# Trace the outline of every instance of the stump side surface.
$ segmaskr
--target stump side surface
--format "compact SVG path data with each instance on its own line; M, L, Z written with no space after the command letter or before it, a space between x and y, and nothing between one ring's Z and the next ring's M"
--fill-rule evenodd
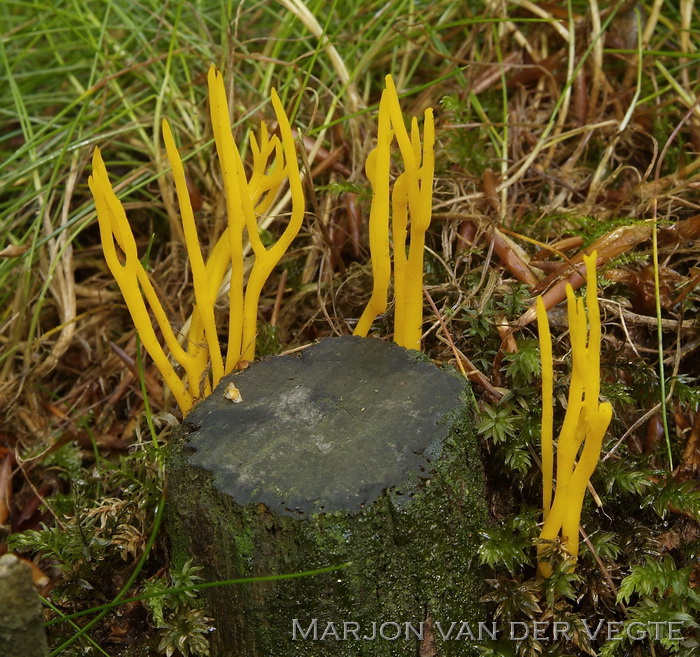
M49 651L43 626L42 606L32 581L30 568L13 554L7 554L0 557L0 630L0 655L10 657L48 657Z
M341 511L355 513L376 500L386 488L403 485L414 473L430 473L431 453L436 452L450 429L444 417L459 406L463 383L429 363L417 360L409 351L376 339L345 337L324 340L297 355L274 357L228 377L185 419L190 464L212 473L216 487L242 506L258 502L277 512L303 515ZM240 392L243 401L235 404L223 394L232 382Z

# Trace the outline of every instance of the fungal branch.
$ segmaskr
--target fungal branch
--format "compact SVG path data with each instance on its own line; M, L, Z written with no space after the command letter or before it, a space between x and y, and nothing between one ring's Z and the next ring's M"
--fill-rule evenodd
M181 215L186 248L192 272L195 301L186 349L181 346L144 268L139 259L135 240L122 205L111 186L99 149L95 148L89 186L94 197L105 259L119 286L142 342L170 388L182 412L186 413L198 399L209 393L225 373L231 372L243 361L252 361L254 357L259 296L267 279L298 233L304 216L305 205L291 127L275 89L270 92L281 138L271 136L262 122L258 139L251 133L252 170L247 176L230 128L230 119L222 75L211 66L208 76L211 118L225 194L228 224L205 262L199 242L194 214L187 187L183 165L167 120L163 120L163 137L175 184ZM286 180L289 184L292 201L291 217L278 241L266 249L259 235L258 218L269 210L279 188ZM221 351L214 310L216 297L230 267L228 343L225 362ZM255 258L246 285L244 281L244 240L247 236ZM162 335L170 357L166 353L157 336L155 326ZM183 375L178 374L169 357L182 367Z
M557 442L556 461L556 489L552 502L554 461L553 434L553 368L551 340L546 310L541 297L537 299L537 312L542 368L542 434L543 512L544 520L538 551L539 573L548 577L553 570L545 557L546 542L555 540L560 533L566 550L576 560L579 548L579 524L585 492L599 459L604 436L612 417L612 406L606 402L599 402L600 388L600 357L601 327L596 278L596 252L584 257L587 280L586 300L588 322L583 299L575 296L571 286L567 286L568 317L572 356L572 371L566 413Z
M355 329L355 335L366 336L376 318L387 309L391 274L390 233L393 246L395 313L394 324L394 341L404 347L419 350L422 333L422 300L423 255L425 244L425 233L431 221L435 134L432 108L424 113L424 133L422 146L417 118L412 118L410 135L406 128L397 93L391 75L387 76L379 107L377 147L369 154L366 164L366 172L373 189L373 194L369 221L369 238L374 282L371 297ZM405 170L397 178L390 193L390 171L391 147L395 137L397 142Z

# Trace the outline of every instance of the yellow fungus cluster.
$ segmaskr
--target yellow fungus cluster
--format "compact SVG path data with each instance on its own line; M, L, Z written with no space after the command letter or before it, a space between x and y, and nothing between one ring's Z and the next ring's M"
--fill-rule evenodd
M599 459L603 439L612 417L612 406L606 402L600 403L600 354L601 328L596 279L596 252L584 257L587 279L586 304L588 311L588 324L583 299L575 297L571 285L567 286L568 317L572 356L572 372L565 418L557 441L557 467L556 490L552 501L554 456L553 443L553 365L551 340L545 306L541 297L537 299L537 315L542 367L542 457L544 522L540 537L539 560L539 572L545 576L551 575L551 566L543 557L546 541L552 541L561 533L563 543L568 553L575 559L579 548L579 524L586 488Z
M424 116L424 142L422 147L417 119L412 118L410 136L405 126L396 89L391 76L387 76L379 107L377 147L369 154L366 164L366 172L373 189L373 194L369 221L369 237L373 276L372 296L355 329L355 335L366 336L375 318L386 310L391 275L390 220L391 215L391 240L393 244L395 312L394 325L394 341L404 347L419 350L422 333L422 285L425 233L431 220L435 130L432 109L426 109ZM391 145L396 137L405 170L398 176L390 193L390 165ZM410 233L409 250L405 246Z
M95 148L89 185L95 201L103 248L107 263L119 286L143 344L171 390L182 412L188 412L197 399L209 393L225 373L229 373L242 361L254 359L257 315L259 297L266 280L299 231L306 209L290 124L275 90L270 92L281 138L271 136L262 122L258 139L251 133L252 170L247 176L230 128L230 119L222 75L211 66L208 76L211 120L225 191L228 224L205 263L200 245L182 163L167 120L163 120L163 136L175 183L188 258L191 264L195 301L186 349L179 343L138 255L136 244L123 207L112 188L99 149ZM260 237L257 218L269 209L279 188L287 180L292 200L292 211L287 225L277 242L266 249ZM230 310L226 359L222 358L213 305L230 266L231 272L229 294ZM244 287L244 231L253 250L254 262ZM149 307L170 354L184 372L181 379L159 341L149 313Z

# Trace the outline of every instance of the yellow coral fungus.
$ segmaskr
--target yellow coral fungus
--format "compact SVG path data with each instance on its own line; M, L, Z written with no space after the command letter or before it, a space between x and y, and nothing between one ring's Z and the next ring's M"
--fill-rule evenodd
M553 479L553 363L551 337L545 306L541 296L537 299L536 308L539 333L542 379L542 414L541 437L541 453L543 488L543 516L546 521L552 504Z
M599 459L603 438L612 417L612 406L606 402L600 403L600 349L601 331L596 279L596 252L584 257L587 277L586 303L588 310L588 327L583 300L575 297L571 286L567 287L568 315L572 355L572 374L565 417L557 442L557 468L556 491L552 502L553 453L552 442L553 429L552 396L553 368L548 320L541 297L537 303L537 313L542 361L543 399L542 429L543 512L544 522L540 537L542 542L538 550L540 573L545 576L551 575L551 566L544 558L545 542L554 540L560 533L567 552L575 559L579 549L579 523L586 488Z
M391 273L389 234L390 194L389 187L390 149L392 137L386 98L387 91L383 91L379 110L377 147L369 154L365 166L366 174L373 189L373 193L369 221L369 241L372 260L373 287L370 299L356 326L355 335L365 337L377 316L385 311L387 304L387 299Z
M104 254L109 268L118 284L143 344L161 373L180 407L187 410L192 404L192 395L186 384L179 378L159 342L152 324L146 303L150 306L168 347L176 360L185 370L191 383L198 380L200 373L191 367L192 363L187 354L178 343L146 272L138 257L137 248L122 205L112 189L99 149L95 148L93 156L93 172L88 181L95 202ZM115 246L115 240L123 254L124 262L121 262Z
M109 268L118 283L144 346L161 372L183 413L187 412L196 400L211 390L225 373L232 371L240 361L254 359L258 300L265 281L288 248L301 227L305 209L303 193L290 124L274 88L270 94L281 137L270 136L265 125L261 125L259 139L251 134L252 172L247 176L231 132L227 101L222 77L212 65L208 77L211 119L226 197L228 224L205 263L199 243L195 219L186 185L184 168L167 121L163 121L163 136L174 179L183 225L185 243L192 271L195 302L186 351L179 343L137 253L136 243L122 206L112 189L99 149L95 149L89 186L94 196L104 253ZM291 217L278 241L266 249L259 236L258 217L269 209L278 190L286 179L289 183L292 201ZM213 305L230 266L231 270L228 346L225 363L221 352ZM244 287L244 231L255 254L247 286ZM184 369L184 378L180 377L159 342L148 310L153 314L171 356Z
M371 298L355 329L355 335L366 336L374 319L386 309L391 270L389 238L389 221L392 214L395 307L394 342L407 348L420 349L422 314L422 290L424 238L431 219L435 132L432 108L426 110L424 116L424 138L422 147L417 119L412 119L410 137L405 125L396 89L391 76L386 75L386 86L380 101L377 147L368 158L366 168L373 190L369 227L374 285ZM395 181L390 202L389 173L391 144L395 135L405 169ZM407 253L406 244L410 216L410 241Z

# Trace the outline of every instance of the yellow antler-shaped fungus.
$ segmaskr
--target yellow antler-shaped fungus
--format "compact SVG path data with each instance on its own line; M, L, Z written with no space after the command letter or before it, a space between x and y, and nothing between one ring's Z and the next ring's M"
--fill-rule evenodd
M369 241L372 260L373 287L370 299L355 328L354 334L365 337L377 316L386 310L391 273L391 266L389 236L389 216L390 194L389 183L391 134L390 121L385 101L387 90L382 93L379 112L377 146L369 155L366 162L365 169L373 191L369 222Z
M228 216L228 228L219 240L229 244L229 250L222 249L216 256L217 274L221 274L216 287L221 283L227 266L220 267L228 258L233 257L230 292L231 314L226 372L231 372L240 360L250 361L254 359L258 301L263 285L300 230L305 210L303 191L291 128L276 91L272 88L271 97L282 140L274 136L270 138L266 127L261 123L260 144L251 134L251 150L253 154L253 169L248 180L237 148L231 134L227 102L222 75L212 67L209 72L210 110L217 150L222 169ZM285 178L289 180L292 202L292 212L288 224L277 242L266 250L259 235L257 216L266 212ZM242 235L245 226L255 258L244 295L243 290L243 252ZM270 156L275 153L273 168L266 173Z
M422 285L425 233L431 221L435 134L432 108L424 113L424 143L421 147L417 118L412 119L410 137L405 126L396 89L391 76L386 75L386 86L380 101L377 146L369 155L366 165L367 174L373 189L373 195L369 222L370 244L374 282L371 298L355 329L355 335L366 336L375 318L386 310L391 270L389 239L390 200L389 177L391 143L395 135L400 150L405 170L395 181L391 199L395 305L394 342L407 348L420 349L422 317ZM406 244L410 216L410 242L407 254Z
M301 227L305 209L302 187L290 124L274 88L270 94L281 137L270 136L265 125L261 124L259 139L251 134L252 170L248 178L232 135L222 75L212 65L208 77L211 119L226 198L228 224L205 263L199 243L194 214L187 189L183 165L167 120L163 122L163 136L175 183L188 257L191 264L195 299L187 350L180 345L137 253L136 243L122 205L113 191L99 149L95 149L89 186L94 196L104 253L108 266L121 290L139 336L171 390L183 413L187 412L198 398L211 391L225 373L231 372L242 360L254 360L257 312L260 293L271 271L285 253ZM268 211L278 190L285 180L289 181L292 200L292 214L278 242L266 249L259 236L258 217ZM228 346L225 364L222 356L213 306L230 265L231 270ZM248 283L244 289L244 231L246 231L255 257ZM149 314L149 307L173 359L184 369L184 379L179 376L159 342ZM211 362L211 380L206 373ZM117 245L124 256L117 254Z
M575 297L571 286L567 287L568 315L572 355L572 374L565 417L557 443L557 488L552 502L553 452L553 412L552 407L553 379L552 349L548 321L544 304L540 297L537 301L537 313L542 365L543 406L542 411L542 437L543 507L544 523L540 537L541 541L552 541L561 533L566 550L575 560L579 547L579 524L586 488L598 462L604 436L612 417L612 406L606 402L600 403L600 352L601 330L596 278L596 252L584 257L587 277L586 303L588 310L588 327L583 300ZM543 542L538 549L540 573L545 576L551 575L551 565L542 558L545 546Z
M193 401L191 392L175 371L158 340L148 312L149 305L173 358L185 369L190 386L194 380L198 383L201 373L196 370L193 360L178 343L146 272L138 257L136 244L121 203L116 196L110 183L99 149L95 148L93 156L93 173L87 180L95 201L104 255L108 266L119 286L142 342L170 388L179 406L184 409L191 407ZM120 262L115 245L115 240L124 255L124 263Z

